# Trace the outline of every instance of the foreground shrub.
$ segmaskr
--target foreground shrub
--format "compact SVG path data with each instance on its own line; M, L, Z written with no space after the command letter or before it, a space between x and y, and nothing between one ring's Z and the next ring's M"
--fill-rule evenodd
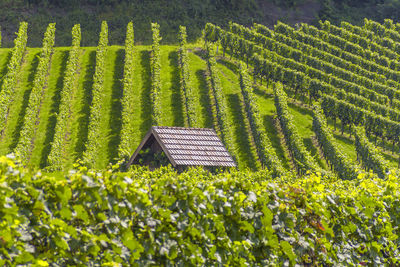
M0 265L36 264L44 266L51 265L120 265L124 264L153 265L249 265L253 266L309 264L348 265L365 265L398 264L399 231L397 227L400 217L398 210L399 194L398 175L390 174L384 179L375 178L371 174L363 173L353 181L327 180L313 173L296 180L284 177L272 179L267 171L251 173L234 171L212 174L196 168L180 174L167 167L151 172L141 168L125 173L118 173L116 167L98 173L79 166L65 177L26 172L17 162L9 158L0 157L0 261Z

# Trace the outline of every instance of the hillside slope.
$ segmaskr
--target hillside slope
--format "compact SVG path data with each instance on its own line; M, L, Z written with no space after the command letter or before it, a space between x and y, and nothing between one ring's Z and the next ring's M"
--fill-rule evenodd
M121 80L123 76L124 47L112 46L108 48L106 59L107 65L105 76L104 96L105 104L102 110L103 130L101 136L104 146L99 148L99 157L96 161L96 168L103 168L117 157L117 151L119 140L122 88ZM58 108L62 81L68 57L69 48L56 48L51 63L49 74L47 78L47 92L42 105L35 145L29 161L29 167L45 167L51 141L54 133L55 119ZM95 64L95 48L81 48L81 58L79 64L79 73L76 78L78 82L77 91L72 108L71 129L67 150L68 151L66 165L70 167L73 162L82 156L84 139L87 135L87 126L93 76ZM227 59L221 58L218 62L218 70L227 99L230 124L234 127L235 141L239 150L239 167L254 167L254 159L248 149L249 144L241 110L241 96L237 70L232 68L232 63ZM19 138L19 132L29 96L31 85L37 62L35 63L39 50L29 48L25 56L18 83L18 90L10 109L10 113L0 147L0 153L5 154L13 151ZM136 147L150 127L150 116L151 110L149 93L151 81L149 74L149 64L151 47L145 46L135 46L134 84L133 89L135 97L135 111L137 115L134 119L135 134L132 138L132 146ZM162 64L161 68L163 121L166 126L183 126L179 87L179 78L177 58L177 46L161 46L161 53ZM197 52L201 47L192 47L189 53L189 62L191 77L191 81L196 97L197 114L199 114L199 126L204 127L213 127L205 79L206 67L206 62ZM261 87L265 92L260 91L258 98L260 102L267 129L273 126L272 122L275 112L270 88ZM292 110L303 134L312 149L312 145L309 138L311 134L311 116L307 113L307 109L292 104ZM5 68L7 62L8 50L1 49L0 60L2 64L0 68ZM276 130L270 129L270 135L274 135ZM277 149L282 150L277 143Z
M124 47L110 46L106 58L107 66L104 89L105 105L102 111L103 127L102 138L104 146L99 148L99 156L96 160L96 168L105 168L109 162L115 161L118 147L120 126L114 126L120 124L123 68ZM65 70L68 48L56 48L53 57L48 77L46 98L42 104L42 108L39 126L34 148L28 165L34 168L41 168L46 167L50 144L54 133L55 115L58 110L60 89L62 89L62 80ZM73 162L82 156L84 141L87 135L87 127L95 61L95 48L82 48L79 68L77 93L72 107L71 130L67 149L65 168L71 167ZM240 88L237 69L232 69L232 63L227 59L221 58L218 62L218 69L228 104L229 119L235 134L235 141L239 150L238 164L242 168L255 168L255 160L249 151L250 146L243 119ZM149 91L151 82L149 74L149 65L151 46L136 46L134 77L135 113L138 115L133 118L135 130L132 139L132 146L136 147L140 142L151 125L150 118L151 111ZM18 140L22 121L36 65L35 61L39 50L29 48L24 58L18 85L17 93L11 107L8 122L0 144L0 153L4 154L12 152ZM177 46L161 46L162 63L161 70L163 120L166 126L183 126L179 87L179 77L177 61ZM192 79L191 83L196 95L197 114L200 114L199 123L201 127L213 127L205 79L206 63L204 59L196 53L201 47L192 47L189 53L189 64ZM257 100L261 108L261 114L264 119L265 126L271 138L275 141L274 146L280 153L281 159L286 162L280 142L277 138L274 123L276 112L271 88L260 86L257 92ZM290 105L290 110L295 118L295 123L304 139L306 145L313 155L318 157L316 149L311 140L312 132L311 128L312 118L310 110L297 101ZM351 139L341 136L338 132L336 140L349 149L345 150L352 158L357 159ZM0 59L3 63L0 68L5 68L8 54L7 50L1 49L2 53Z
M397 92L393 87L396 83L396 70L388 71L393 73L389 82L384 84L382 77L365 69L378 59L364 60L367 67L351 65L348 71L341 66L333 69L327 60L334 60L345 66L350 59L359 59L356 44L352 53L346 52L346 59L340 59L333 53L340 48L329 44L330 39L323 40L323 32L329 30L340 31L326 23L318 29L305 25L295 31L289 26L279 23L274 32L260 25L251 30L232 23L229 32L210 24L206 28L208 44L205 48L203 43L185 45L189 75L186 81L193 94L192 112L196 117L198 127L215 128L232 135L232 140L226 140L227 145L236 158L239 168L256 170L261 167L258 139L253 135L255 128L251 125L244 100L242 78L240 69L250 61L249 70L254 72L256 78L251 85L259 111L261 127L270 141L271 145L283 167L288 170L299 167L299 161L292 149L304 145L303 153L309 154L315 161L315 167L328 172L335 169L326 154L313 125L314 113L309 100L318 101L328 116L327 103L339 97L348 110L355 103L361 105L361 111L349 110L351 118L335 110L339 119L330 115L327 122L333 139L346 159L357 165L361 151L357 152L351 119L356 124L354 112L364 112L366 119L375 119L373 111L379 112L378 121L397 128L399 118ZM129 124L130 130L125 156L131 155L152 124L153 103L151 98L152 82L151 69L152 47L137 45L131 47L133 52L130 87L125 86L126 46L108 46L102 47L56 47L50 58L48 70L38 69L45 55L39 48L27 48L22 59L21 68L16 77L15 94L11 95L5 122L1 133L0 154L6 154L21 149L21 131L27 124L27 117L35 120L29 138L29 144L23 146L25 166L36 169L49 167L49 156L54 146L62 146L58 159L63 170L69 169L76 160L87 157L88 145L96 143L96 147L91 147L91 166L103 170L109 163L120 161L119 149L123 127L123 99L126 94L131 95ZM182 95L179 56L179 46L162 46L160 48L160 92L159 96L162 126L184 126L184 100ZM398 142L391 137L389 130L374 129L367 136L379 149L391 169L397 167L398 155L392 152L398 150ZM289 123L296 129L299 140L293 147L276 109L276 84L283 81L288 103ZM239 50L241 42L254 47L276 62L277 69L282 64L284 73L274 77L275 68L261 75L256 55L252 55L256 50ZM309 83L297 83L302 76L321 86L316 90L330 90L339 84L350 87L346 89L335 88L330 97L317 92L313 97L303 86ZM59 118L61 100L64 94L67 76L72 82L67 116ZM296 40L295 36L308 36L311 30L318 34L310 40L326 43L329 53ZM210 53L211 30L216 31L222 45L218 45L215 64L210 75ZM0 67L3 77L8 73L7 67L13 50L0 48ZM213 99L210 79L218 79L221 87L222 102L215 103ZM377 44L382 41L377 37L370 49L381 49L384 55L396 56L396 52ZM213 105L223 105L225 125L221 125ZM66 122L60 139L54 140L57 122L61 120ZM43 79L43 87L37 96L31 96L39 78ZM31 105L32 97L41 97L35 110L37 114L32 116ZM90 125L93 111L98 118L95 136ZM76 50L77 60L74 65L69 65L71 53ZM391 95L391 107L382 106L379 101L388 101ZM298 77L290 78L290 68L295 69ZM361 93L357 96L345 90L357 90ZM355 84L349 81L357 77L361 84ZM284 30L293 37L289 39L283 35ZM386 70L384 66L379 65L377 72ZM272 49L261 48L262 41L265 48L273 44ZM262 75L271 75L267 82ZM299 56L296 63L290 58ZM225 38L231 38L228 47ZM104 64L103 69L98 65L100 61ZM331 33L331 38L340 38ZM304 62L310 65L306 69ZM363 111L368 107L372 111Z

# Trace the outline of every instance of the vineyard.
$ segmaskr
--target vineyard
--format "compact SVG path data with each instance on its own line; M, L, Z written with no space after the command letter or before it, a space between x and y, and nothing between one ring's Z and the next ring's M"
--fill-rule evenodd
M103 22L97 48L80 46L81 34L79 24L72 28L71 47L58 47L54 45L56 25L51 23L45 33L42 49L26 47L28 24L21 23L13 49L0 49L1 85L0 154L18 153L28 168L53 171L67 170L79 159L91 167L99 169L129 157L151 125L198 127L214 128L238 163L239 169L259 170L264 167L271 169L278 175L294 168L299 175L311 170L352 178L362 168L375 171L381 176L390 169L398 167L400 120L400 65L398 61L400 50L396 44L400 39L399 26L388 20L384 25L366 19L364 27L355 26L344 22L338 27L322 21L319 28L302 23L295 28L279 22L272 30L256 23L251 29L231 22L228 30L208 23L204 30L204 40L192 45L186 42L186 28L182 26L177 34L178 46L163 46L158 23L151 24L153 46L134 46L134 24L127 25L125 47L109 45L107 23ZM327 126L322 133L315 118L321 118ZM354 131L360 125L365 131ZM316 109L322 110L317 116Z
M7 221L0 225L0 262L7 265L15 257L19 263L30 262L38 256L61 265L82 265L89 259L99 263L135 262L139 264L226 264L230 265L309 264L397 264L400 257L397 202L400 155L400 26L389 19L382 24L366 19L362 27L344 22L337 26L325 21L317 27L306 24L292 26L279 22L271 29L258 24L248 27L232 23L225 29L210 23L205 26L202 39L195 43L187 43L186 27L181 26L177 35L178 45L163 45L159 24L151 23L152 46L135 45L134 24L127 24L125 47L109 44L107 21L102 23L97 47L81 47L81 27L77 24L72 28L70 47L57 47L55 39L57 24L49 24L43 38L43 48L27 48L28 24L21 23L12 49L0 48L0 155L16 154L17 163L3 156L0 161L2 201L11 207L24 206L26 210L35 210L35 223L36 238L24 236L18 229L32 227L29 215L0 209L0 213L8 214ZM116 172L132 154L152 125L213 128L238 164L238 170L213 175L199 169L180 174L166 168L152 173L138 167L127 174ZM28 240L31 248L41 246L39 251L11 252L11 241L17 236ZM199 205L196 210L205 218L188 215L186 209L196 209L182 205ZM44 197L37 190L41 185L53 195ZM87 229L71 230L82 221L87 222ZM191 203L183 204L187 192L191 194ZM54 177L30 174L39 170ZM59 250L46 253L53 242ZM44 230L46 222L58 229ZM26 170L29 181L20 182ZM80 169L62 178L72 168ZM23 189L32 192L30 196L22 194ZM97 226L99 221L108 221L107 225ZM134 220L143 231L132 226ZM346 239L346 235L352 236L354 243ZM6 233L8 224L13 230ZM205 198L200 191L210 194Z

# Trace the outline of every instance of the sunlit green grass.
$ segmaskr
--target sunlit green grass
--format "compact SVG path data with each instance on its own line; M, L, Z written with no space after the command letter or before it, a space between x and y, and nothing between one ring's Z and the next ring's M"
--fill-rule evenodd
M95 168L105 168L109 162L117 156L117 150L119 142L119 134L121 127L121 110L122 84L124 60L124 50L120 47L111 46L108 49L106 56L105 63L106 67L105 68L103 90L102 95L103 99L101 111L100 142L101 146L98 148L97 155L95 162Z
M161 121L163 125L161 126L183 126L183 119L181 98L180 91L180 82L178 65L178 61L177 46L162 46L161 51L161 68L160 72L161 86L161 103L162 117Z
M62 48L55 51L52 57L48 79L46 87L44 91L43 100L40 110L39 119L39 123L34 140L34 148L33 148L29 164L31 166L39 166L42 168L46 166L47 159L51 146L51 142L53 139L56 120L56 113L58 112L60 99L60 93L63 86L63 78L64 76L69 53L69 49Z
M189 83L194 93L195 97L195 111L198 127L213 128L213 122L209 103L208 96L208 90L206 82L205 71L207 67L206 62L193 52L194 53L188 53L188 62L190 75L190 79Z
M70 168L75 160L82 157L82 154L84 150L84 145L87 139L87 131L89 114L91 99L91 90L93 83L93 79L95 64L95 48L87 48L83 49L79 64L75 94L73 98L71 109L71 115L69 123L68 135L66 136L67 141L65 149L65 154L66 168Z
M245 126L245 116L242 111L241 102L242 100L240 84L238 75L229 67L221 62L217 65L218 67L219 73L218 73L224 93L228 114L229 125L231 126L231 130L236 147L236 151L239 168L243 169L247 167L252 169L256 169L255 147L253 147L249 141L249 134Z
M147 47L139 46L135 46L135 57L133 71L133 86L129 89L134 92L133 95L133 107L135 116L131 120L131 124L133 128L133 133L132 137L130 141L131 153L132 154L148 130L151 124L151 117L150 94L149 96L150 90L150 52Z

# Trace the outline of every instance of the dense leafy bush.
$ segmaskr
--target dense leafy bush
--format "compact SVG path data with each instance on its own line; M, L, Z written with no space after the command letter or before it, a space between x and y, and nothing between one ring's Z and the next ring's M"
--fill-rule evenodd
M79 166L65 177L55 177L37 173L33 175L22 169L18 163L5 157L0 157L0 265L35 264L44 266L48 264L67 265L111 265L126 264L151 265L250 265L255 266L278 265L397 265L400 258L398 247L400 240L397 226L400 216L398 212L399 186L399 177L392 174L382 179L362 173L354 181L328 180L314 174L310 174L293 181L283 177L272 179L267 172L250 173L233 171L214 175L196 168L180 174L168 168L161 168L153 173L139 168L126 173L116 173L117 167L99 172L91 171Z

